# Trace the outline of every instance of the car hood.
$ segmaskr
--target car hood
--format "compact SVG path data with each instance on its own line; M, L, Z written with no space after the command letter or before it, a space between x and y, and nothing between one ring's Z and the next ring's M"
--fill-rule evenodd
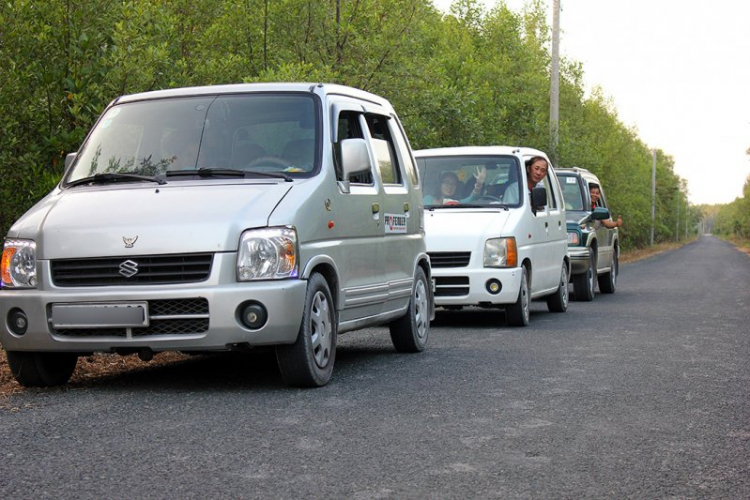
M233 251L238 248L239 235L247 228L266 226L270 213L291 188L291 183L269 182L205 185L188 185L184 183L155 187L78 187L52 193L20 219L10 231L12 236L37 240L37 258L50 259L110 256Z
M583 218L591 214L591 211L571 210L566 210L566 222L571 223L571 222L577 224Z
M425 233L428 252L451 251L469 251L484 246L485 239L500 236L512 212L507 210L467 209L441 209L437 210L425 211Z

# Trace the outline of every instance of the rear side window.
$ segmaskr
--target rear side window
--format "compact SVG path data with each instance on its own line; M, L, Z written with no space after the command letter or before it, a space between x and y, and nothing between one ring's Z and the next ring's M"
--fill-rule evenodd
M372 140L373 149L376 157L377 167L380 172L381 178L384 184L402 184L401 171L399 164L395 146L389 125L389 118L381 115L367 114L365 118Z

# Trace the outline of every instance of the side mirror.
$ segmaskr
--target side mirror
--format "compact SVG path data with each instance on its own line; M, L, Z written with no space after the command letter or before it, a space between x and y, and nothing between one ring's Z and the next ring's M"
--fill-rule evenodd
M64 163L64 168L66 173L69 168L74 162L77 156L77 152L73 152L66 155Z
M532 188L531 193L532 211L536 214L537 209L547 206L547 197L546 188L539 186Z
M605 220L610 218L610 213L608 209L603 207L596 207L593 211L591 215L592 219L595 220Z
M346 139L341 141L341 159L343 178L347 181L352 177L361 174L370 172L372 167L366 141L363 139L356 138L354 139Z

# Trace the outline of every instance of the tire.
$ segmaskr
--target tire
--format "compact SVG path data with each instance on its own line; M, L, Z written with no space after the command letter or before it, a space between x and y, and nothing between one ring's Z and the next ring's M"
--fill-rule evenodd
M522 267L522 272L521 283L517 300L514 304L506 307L506 319L509 326L528 326L530 318L530 295L528 279L528 272L526 267Z
M67 383L75 370L78 358L78 354L63 353L7 351L6 355L11 372L20 385L27 387L47 387L63 385Z
M599 289L601 293L611 294L615 293L616 287L617 275L619 272L619 266L618 251L616 247L613 253L612 267L609 272L603 274L598 277L598 281Z
M583 274L577 275L573 278L573 285L575 300L578 301L591 301L595 298L596 282L596 271L597 261L593 249L589 249L589 264L587 272Z
M391 340L397 352L414 353L423 351L428 340L430 321L430 307L429 286L423 268L417 267L407 312L405 315L389 324Z
M565 262L563 262L560 278L557 291L547 298L547 305L550 312L562 313L566 312L569 303L568 286L568 268Z
M337 340L337 317L329 286L321 274L314 273L308 282L301 326L295 344L276 346L277 361L283 379L288 385L296 387L321 387L327 384L331 378L335 359Z

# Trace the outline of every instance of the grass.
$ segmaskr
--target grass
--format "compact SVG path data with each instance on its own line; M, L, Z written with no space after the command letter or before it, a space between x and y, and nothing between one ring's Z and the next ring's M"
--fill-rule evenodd
M96 354L80 358L71 380L71 385L79 385L100 378L126 372L148 369L152 366L177 362L184 360L187 356L179 353L167 352L158 354L149 362L141 361L136 355L122 356L114 354ZM3 402L7 400L10 395L22 392L26 390L16 382L11 373L4 350L0 349L0 409L4 407ZM682 244L674 243L665 243L646 248L634 250L622 254L620 260L623 264L650 257L679 247ZM746 241L744 247L737 246L750 255L750 245Z

